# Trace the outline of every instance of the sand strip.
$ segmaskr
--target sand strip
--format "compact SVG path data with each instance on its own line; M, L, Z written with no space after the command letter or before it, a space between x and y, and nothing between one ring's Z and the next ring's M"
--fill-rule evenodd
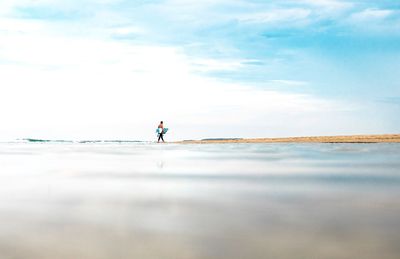
M385 134L381 135L359 135L337 136L320 136L298 137L274 138L253 138L245 139L247 138L239 139L214 139L192 140L186 140L177 142L175 143L190 144L200 144L223 143L400 143L400 134Z

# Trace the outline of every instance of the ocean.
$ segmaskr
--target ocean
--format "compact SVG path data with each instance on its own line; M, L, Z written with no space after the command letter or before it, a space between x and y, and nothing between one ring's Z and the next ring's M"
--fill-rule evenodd
M400 258L400 144L285 144L281 143L261 144L160 144L147 142L103 141L70 142L62 141L39 141L0 142L0 258L5 259L91 259L128 258L149 259L210 258L214 259L291 258Z

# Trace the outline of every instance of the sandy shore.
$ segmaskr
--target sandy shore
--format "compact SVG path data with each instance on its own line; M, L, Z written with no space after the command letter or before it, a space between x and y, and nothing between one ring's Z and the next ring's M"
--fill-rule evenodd
M192 140L187 140L178 142L176 143L191 144L198 144L221 143L396 143L394 142L400 143L400 134L385 134L381 135L359 135L337 136L319 136L297 137L275 138L253 138L245 139L247 138L239 139L214 139Z

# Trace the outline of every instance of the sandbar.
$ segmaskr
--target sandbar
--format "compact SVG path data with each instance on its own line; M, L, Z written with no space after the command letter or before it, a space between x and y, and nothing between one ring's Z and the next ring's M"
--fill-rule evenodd
M381 134L379 135L353 135L331 136L316 136L294 137L270 138L214 138L216 139L211 138L199 140L183 140L176 143L189 144L197 144L238 143L400 143L400 134Z

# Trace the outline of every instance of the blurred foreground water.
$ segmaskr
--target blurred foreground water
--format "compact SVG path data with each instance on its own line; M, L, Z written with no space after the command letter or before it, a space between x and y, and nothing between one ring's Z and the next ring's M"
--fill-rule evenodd
M0 259L91 259L128 258L149 259L210 258L214 259L291 258L400 258L400 144L216 144L194 145L135 143L1 143L0 151Z

